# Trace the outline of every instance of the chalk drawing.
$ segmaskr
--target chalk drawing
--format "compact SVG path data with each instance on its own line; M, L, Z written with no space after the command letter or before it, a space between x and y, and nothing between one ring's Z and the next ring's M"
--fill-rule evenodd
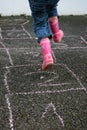
M3 39L2 34L2 29L0 27L0 40L2 40Z
M56 57L52 49L52 53L55 64L57 62Z
M87 41L81 36L80 35L81 40L87 45Z
M10 91L7 78L8 77L8 73L10 73L10 71L8 67L7 66L4 74L4 84L7 90L7 93L10 94Z
M56 108L52 102L50 103L49 103L45 109L45 110L42 114L42 118L45 118L47 112L52 108L54 113L58 118L62 126L64 127L64 122L62 117L57 113Z
M80 80L72 70L70 70L68 66L63 64L62 63L63 67L64 65L65 67L73 76L74 77L75 77L77 81L84 90L87 94L87 90L86 89Z
M56 49L61 50L67 50L65 49L69 50L73 50L82 49L82 50L87 49L87 47L71 47L63 48L58 46L58 47L55 48L54 46L53 50L58 50ZM5 47L9 50L31 50L34 48L32 46L31 49L29 48L24 47L26 48L21 47L19 48L14 48L16 47L11 48ZM18 39L22 39L25 40L30 38L28 37L24 38L11 38L10 39L11 40ZM5 48L0 48L0 50L5 50ZM34 52L28 52L28 54L29 54ZM41 50L39 49L41 48L37 47L38 50ZM56 56L55 58L55 64L56 62ZM8 39L10 38L5 38L3 39ZM38 54L39 54L39 53L38 52ZM26 66L26 65L25 64L25 66Z
M29 20L28 20L21 24L22 26L27 24L28 22L29 24Z
M7 48L6 47L1 41L0 43L5 49L9 59L10 64L13 66L13 64L14 66L13 61L9 52L9 49Z
M23 25L21 25L23 29L24 32L25 30L25 33L30 37L28 38L33 39L30 33L25 29Z
M14 130L13 120L13 116L12 112L11 105L8 94L5 95L7 105L9 112L9 121L10 129L13 130Z
M51 91L53 90L40 91L36 91L24 92L20 92L16 93L18 92L14 93L10 93L9 95L37 95L50 94L63 93L71 92L76 91L84 91L84 88L78 87L80 88L73 88L67 89L55 90Z
M5 67L4 80L4 85L7 91L7 94L5 94L5 97L8 109L9 113L9 121L10 129L13 130L14 130L13 120L13 116L11 107L10 98L9 100L10 91L7 78L8 73L10 73L10 71L8 67Z
M6 96L5 94L6 102L8 107L9 113L9 119L10 129L13 130L14 130L13 116L12 112L11 105L9 98L9 96L14 95L37 95L37 96L41 94L41 95L44 94L48 94L59 93L63 93L75 91L85 91L86 93L86 89L85 88L78 77L75 75L75 73L68 68L67 65L61 64L55 64L58 65L65 67L67 71L68 70L73 76L74 77L75 77L77 81L80 85L80 87L78 88L73 88L60 90L56 90L50 91L52 90L42 91L33 91L29 92L17 93L10 93L10 92L7 80L8 73L10 73L9 69L12 68L20 67L31 66L29 65L21 65L7 66L6 69L4 76L5 88L6 86L7 90L8 94ZM62 126L63 128L64 126L64 122L63 118L59 115L56 109L56 108L52 102L50 103L46 106L45 110L42 114L42 118L45 118L46 115L49 110L52 109L55 115L56 115ZM35 74L35 72L31 72L29 73L24 74L26 75L30 75L31 77L31 74ZM49 84L51 80L52 82L52 79L49 79L49 80L45 82L45 86L49 81ZM65 85L65 83L61 83L61 84L58 84L60 85ZM51 72L55 75L56 77L56 73L55 72ZM57 84L53 84L56 86L56 85L59 85ZM38 84L41 85L43 84ZM36 73L38 73L37 71Z
M80 87L67 89L55 90L51 91L53 90L39 91L34 91L34 90L29 92L13 93L10 92L9 87L7 80L9 79L7 79L9 72L10 74L10 68L14 68L18 67L16 68L20 67L31 66L29 65L21 65L7 66L6 69L4 76L5 87L6 87L8 95L7 93L6 98L6 102L8 107L9 113L9 119L10 129L13 130L14 130L13 118L11 106L9 98L9 96L17 94L15 95L37 95L37 96L41 94L41 95L44 94L49 94L60 93L64 93L74 91L85 91L86 93L86 89L85 88L79 79L75 74L75 73L70 70L67 66L68 65L60 64L55 64L58 65L65 67L67 71L68 70L73 76L74 77L75 77L77 81L80 85ZM56 108L52 102L50 103L49 103L45 109L45 110L42 115L42 119L43 118L45 117L47 112L51 109L53 109L54 114L57 116L62 126L64 127L64 121L62 117L60 116L56 110ZM54 78L55 79L50 79L46 81L45 80L45 84L38 84L41 85L47 85L48 82L49 84L52 80L56 79ZM27 75L31 76L31 75L39 72L29 72L31 73L26 73L23 75L27 76ZM54 84L54 86L63 85L69 84L67 83L62 83L60 84ZM59 78L57 77L56 76L57 74L54 72L52 72L55 76L56 78ZM41 70L40 73L42 73ZM46 72L49 73L50 73L50 72ZM50 85L52 85L51 83Z
M23 38L19 37L21 38L14 37L16 38L12 37L10 38L3 38L3 40L17 40L15 39L22 40L27 40L31 38L28 37L21 37Z
M19 19L15 18L17 19L4 19L6 18L2 19L4 20L0 19L0 23L1 25L0 26L6 26L4 25L9 26L11 26L23 24L27 24L24 22L28 22L30 20L19 18L21 19L17 18ZM8 24L7 22L8 20Z
M0 42L0 43L3 48L0 48L1 49L5 50L7 54L10 64L9 66L4 66L3 69L5 69L4 76L4 85L7 91L7 94L5 96L7 106L9 114L9 122L10 130L14 130L14 126L12 108L10 100L10 96L13 95L36 95L49 94L60 93L64 93L76 91L84 91L87 95L87 90L82 83L75 73L65 64L54 64L57 66L59 65L65 68L76 80L79 85L80 86L75 88L71 87L71 88L56 90L58 89L52 90L40 91L36 91L22 92L18 92L12 93L10 90L8 82L8 74L10 74L10 69L14 68L27 67L36 65L36 64L14 65L13 61L10 54L9 50L14 49L28 49L29 51L29 48L8 48L2 43L4 42ZM18 30L13 27L10 31L10 29L4 30L1 27L0 30L0 40L4 40L7 39L11 40L18 39L38 39L35 37L31 36L31 33L30 33L25 29L24 24L25 26L28 22L29 24L29 20L25 21L22 21L22 19L17 19L14 21L20 20L18 21L23 23L21 24L20 22L19 25L21 28L22 29L18 29ZM64 121L62 117L61 117L57 111L55 106L54 103L50 102L50 104L49 102L45 108L45 110L42 114L42 117L40 118L45 118L47 113L52 109L54 114L56 115L62 126L63 128L64 126ZM39 81L38 85L41 86L48 86L49 84L50 88L52 86L59 86L68 85L72 85L72 84L67 82L63 83L63 82L61 83L51 84L51 81L54 81L59 77L57 73L53 72L44 72L47 73L56 75L54 77L47 80L41 83ZM87 47L83 47L79 46L75 47L69 47L67 44L59 43L61 45L54 47L53 46L53 50L60 49L87 49ZM33 75L37 73L42 73L41 70L38 70L38 72L33 72L23 74L26 76L30 75L29 76ZM76 38L80 36L72 35L68 35L63 37L72 37ZM81 35L80 38L86 45L87 43L87 42ZM3 37L2 32L4 32L9 36L11 36L11 37ZM55 55L52 51L55 62L57 61ZM15 34L17 33L16 37L12 36L13 35L11 34ZM44 79L43 75L40 79ZM23 37L20 37L22 33ZM37 64L37 66L40 66L40 64ZM56 43L52 43L55 45L56 45ZM30 49L30 53L28 54L32 53ZM12 27L12 24L8 24L11 25ZM13 26L16 25L15 23ZM6 21L5 19L4 23Z

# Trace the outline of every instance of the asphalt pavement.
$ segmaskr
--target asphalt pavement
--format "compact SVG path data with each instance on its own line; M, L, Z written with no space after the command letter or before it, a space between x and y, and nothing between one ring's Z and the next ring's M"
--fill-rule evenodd
M37 44L37 39L33 31L33 20L31 16L0 17L0 130L87 130L87 16L85 15L83 16L61 16L59 20L60 24L60 28L64 31L64 37L60 43L56 43L51 40L51 44L53 52L55 63L53 68L49 71L41 71L42 57L40 47L38 43Z

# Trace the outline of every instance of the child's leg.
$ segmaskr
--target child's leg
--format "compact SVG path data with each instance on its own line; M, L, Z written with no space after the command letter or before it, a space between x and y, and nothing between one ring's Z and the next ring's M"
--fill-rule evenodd
M40 1L42 0L29 0L32 13L33 19L33 21L34 25L33 23L34 31L38 39L38 41L39 43L41 39L45 37L52 37L52 33L49 26L48 19L48 12L46 12L46 1L44 0Z
M46 11L45 6L42 6L46 3L41 3L45 1L44 0L41 2L37 2L33 3L35 2L31 0L29 0L30 2L30 6L32 11L32 15L34 20L34 30L36 35L38 39L38 43L40 43L41 51L42 51L43 59L42 69L45 70L50 68L51 66L52 68L53 62L52 53L51 48L50 41L48 37L52 36L52 34L49 26L48 19L48 13Z
M58 19L58 15L56 7L56 5L55 5L48 10L49 12L49 21L48 19L50 26L53 36L53 38L55 42L60 42L61 41L63 36L64 36L64 34L62 30L60 30L59 25Z

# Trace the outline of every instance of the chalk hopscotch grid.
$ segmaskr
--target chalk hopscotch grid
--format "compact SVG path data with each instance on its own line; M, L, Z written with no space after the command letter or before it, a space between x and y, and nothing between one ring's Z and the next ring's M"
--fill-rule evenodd
M60 65L64 67L65 67L65 69L69 71L77 81L79 83L80 87L78 88L72 88L63 90L59 90L49 91L50 90L44 91L38 91L32 92L16 93L11 93L9 88L8 81L8 75L10 72L10 68L23 67L30 66L28 65L14 65L13 61L9 52L9 49L7 48L6 47L3 43L4 42L0 42L0 44L1 44L3 48L0 49L5 49L6 53L7 53L10 64L10 66L3 67L5 68L4 79L4 84L6 88L7 92L7 94L5 96L8 109L9 113L9 121L10 129L13 130L14 130L14 126L13 119L12 109L10 101L9 96L16 94L17 95L30 95L34 94L32 95L38 94L36 95L41 94L43 94L52 93L50 94L55 93L62 93L72 91L84 91L87 95L87 91L86 89L83 85L80 80L73 71L69 69L67 65L62 64L58 64L56 65ZM53 107L54 112L58 117L59 118L62 125L63 126L64 126L64 122L63 120L58 113L56 113L56 108L52 102L50 103L49 103L47 107L46 106L45 111L42 115L42 117L44 117L48 108L51 107ZM23 30L21 31L25 31L27 33L28 37L32 39L32 35L31 37L30 33L27 32L23 25L25 25L28 21L26 22L25 23L21 25ZM77 49L79 48L83 49L85 47L72 47L73 49ZM81 36L81 39L85 42L83 38ZM3 38L1 35L1 39L3 40ZM64 85L62 84L64 83L60 84L60 85ZM10 37L9 39L11 39ZM24 49L23 47L22 49Z
M0 39L4 39L2 40L7 39L11 40L16 39L38 39L36 37L32 37L30 33L25 29L24 25L25 25L31 21L27 20L23 23L22 24L18 24L20 25L22 29L20 30L4 30L7 32L23 32L24 30L25 34L28 34L26 35L30 37L22 38L24 37L20 38L3 38L1 33L4 32L1 28L0 26ZM81 35L80 38L84 44L85 43L87 46L87 42ZM79 36L73 35L69 35L67 36L63 36L66 37L73 37L77 38ZM22 21L24 19L16 19L17 22L17 20ZM5 21L7 20L2 20ZM11 21L10 19L9 21ZM15 24L14 25L15 27Z
M41 94L43 94L52 93L50 94L55 93L62 93L72 91L85 91L87 93L86 89L85 88L79 79L80 78L76 78L78 77L74 74L75 73L71 71L66 65L60 64L58 64L66 67L67 70L68 68L68 71L72 73L72 74L76 79L78 83L79 83L81 87L79 88L75 88L77 89L73 88L64 90L48 91L50 90L44 91L39 91L31 92L17 93L10 93L9 87L7 79L8 75L10 72L10 67L7 66L6 69L4 76L4 80L5 86L7 90L7 94L5 95L7 106L8 106L9 114L10 129L13 130L14 130L13 119L12 111L11 106L11 105L10 101L9 96L17 94L15 95L30 95L34 94L32 95L38 94L36 95ZM59 116L60 118L59 117L60 120L63 127L64 125L63 118L62 120L59 114L58 118ZM12 68L17 67L21 67L17 65L18 66L11 66L11 68L14 67ZM55 106L51 104L51 107L54 106L53 109ZM28 66L30 65L25 65ZM49 103L48 106L50 105ZM61 83L60 85L62 85ZM56 114L56 111L55 112Z
M46 94L61 93L69 92L70 91L83 91L87 93L87 91L85 87L83 85L80 80L74 73L75 72L72 72L66 65L60 64L61 65L66 67L66 70L67 68L69 72L71 72L71 74L75 77L77 81L80 85L80 87L78 88L72 88L63 90L59 90L49 91L51 90L43 91L37 91L33 92L35 91L20 93L11 93L9 88L8 81L7 82L8 75L10 72L10 67L7 66L6 69L4 76L4 84L7 90L7 94L5 95L6 101L8 107L9 113L9 119L10 129L13 130L14 130L13 117L11 106L11 105L10 101L9 96L14 95L33 95ZM62 125L63 126L64 126L64 122L62 118L61 118L59 114L58 118L59 116L61 120L60 121ZM15 68L13 67L19 67L17 66L11 66L11 67ZM53 109L55 106L51 104L51 107L54 106ZM62 85L64 84L59 84ZM48 105L49 107L49 104ZM56 114L56 111L55 112Z
M32 37L30 33L25 29L24 25L25 25L30 22L29 21L28 19L27 21L21 24L20 25L22 29L20 30L16 29L18 30L5 30L3 31L0 26L0 39L4 39L2 40L7 39L11 40L16 39L38 39L36 37ZM25 32L26 35L30 37L28 37L22 38L24 37L20 38L16 37L15 39L14 37L6 38L8 37L4 38L3 37L1 33L3 32L11 32L9 33L14 32L20 32L18 33L23 32ZM87 44L87 42L81 35L80 38L81 39L83 43ZM66 37L73 37L77 38L78 36L73 35L69 35L67 36L63 36ZM84 48L84 47L83 46L83 48Z
M36 37L32 37L30 33L25 29L24 25L25 25L30 21L28 20L22 24L18 25L22 28L19 30L17 29L13 30L15 29L9 30L2 30L2 28L0 28L0 39L4 40L8 40L21 39L19 40L24 39L38 39ZM17 32L19 34L17 36L21 35L20 34L21 31L23 33L24 32L27 37L9 37L11 38L6 37L2 37L2 32L10 33L10 35L13 31L13 33ZM14 26L15 26L15 25L14 24Z
M9 70L10 66L9 68L8 65L6 68L7 70L4 75L4 80L5 84L8 94L5 95L6 101L8 106L9 114L9 118L10 126L11 130L14 130L13 120L12 109L11 111L11 106L9 98L9 95L12 95L10 92L7 80L7 76L10 71ZM21 93L16 93L17 95L24 94L28 95L29 94L41 94L45 93L43 94L50 93L58 93L72 91L84 90L86 93L86 89L85 88L80 81L73 72L65 65L63 65L67 67L66 68L74 75L72 76L75 76L77 80L80 84L82 88L75 88L77 89L72 88L67 90L53 91L48 91L50 90L44 91L40 92L42 91L31 92ZM13 65L13 66L10 67L19 67L18 65L16 66ZM62 123L62 119L61 122L63 126L64 124ZM10 60L11 66L12 64ZM22 66L27 66L25 65L24 65ZM7 50L6 49L6 51L7 51ZM7 52L7 54L8 54L8 53ZM28 64L28 66L29 66L29 65ZM48 104L48 106L49 106L49 105Z

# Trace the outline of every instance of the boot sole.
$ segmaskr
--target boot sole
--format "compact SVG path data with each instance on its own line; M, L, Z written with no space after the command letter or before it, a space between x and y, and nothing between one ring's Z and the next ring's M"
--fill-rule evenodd
M53 67L54 63L52 62L50 62L47 64L46 65L44 68L41 69L46 71L47 70L51 70Z

